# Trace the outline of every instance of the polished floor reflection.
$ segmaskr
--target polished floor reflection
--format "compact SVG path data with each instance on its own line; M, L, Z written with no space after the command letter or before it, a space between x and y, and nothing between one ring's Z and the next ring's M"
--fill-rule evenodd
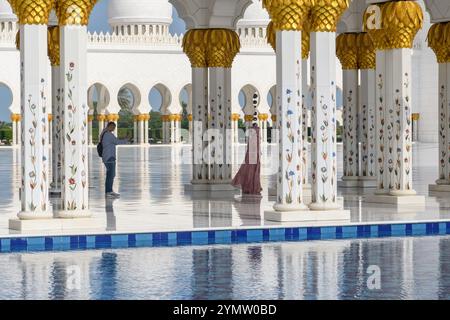
M450 237L437 237L326 241L316 241L297 243L278 243L247 245L157 248L63 252L55 253L36 253L0 254L0 299L450 299Z
M94 149L90 149L90 207L95 220L101 227L92 228L91 232L124 232L186 230L200 228L257 226L278 224L265 221L261 218L264 210L271 209L275 199L267 197L268 185L273 181L276 168L277 151L275 146L268 146L264 151L264 165L262 181L264 192L263 199L251 197L224 197L220 194L207 197L203 195L186 193L183 186L189 183L191 175L191 158L189 146L154 146L145 148L130 146L119 147L116 188L122 195L121 199L113 201L104 199L104 185L105 171ZM340 189L340 194L344 196L346 208L351 210L353 222L378 221L407 221L445 219L450 219L450 200L447 196L427 197L426 208L416 208L399 211L388 205L366 204L360 200L364 192L353 189ZM20 173L20 149L0 149L0 179L3 183L0 189L0 236L13 233L7 229L8 218L15 217L20 208L19 195ZM433 183L437 176L437 144L414 144L414 164L413 171L414 187L421 195L428 195L428 184ZM236 147L236 162L240 163L244 156L245 146ZM52 199L53 207L58 207L58 199ZM338 175L342 177L342 165L340 161ZM339 160L342 149L339 145Z

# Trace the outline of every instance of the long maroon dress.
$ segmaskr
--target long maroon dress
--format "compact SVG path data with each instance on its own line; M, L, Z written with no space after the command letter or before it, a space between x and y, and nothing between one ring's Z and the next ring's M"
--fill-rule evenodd
M241 166L238 172L232 182L232 185L242 189L243 194L250 194L259 195L262 190L260 179L260 170L261 166L260 161L260 129L257 127L253 127L248 141L246 154L244 163Z

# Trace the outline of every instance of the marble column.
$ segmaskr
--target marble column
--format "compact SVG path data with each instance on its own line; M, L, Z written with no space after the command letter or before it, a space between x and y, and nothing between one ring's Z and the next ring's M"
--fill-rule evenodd
M344 175L342 178L344 186L356 186L359 179L359 153L358 130L358 81L359 77L358 64L358 50L357 45L358 37L358 33L345 33L338 36L336 40L337 50L337 56L341 63L343 70L343 128L343 159Z
M147 145L149 144L149 126L150 116L149 114L145 114L144 117L144 144Z
M232 116L232 126L233 136L232 140L234 144L238 144L239 142L239 123L240 115L237 113L233 113Z
M173 144L176 142L176 136L175 119L175 115L171 114L169 117L170 131L170 143Z
M188 128L189 133L188 142L190 144L192 144L193 128L193 116L194 115L190 114L188 116L189 126L189 130Z
M49 84L48 74L47 41L47 26L49 14L52 6L52 0L30 2L17 0L11 3L16 14L19 18L20 28L21 87L21 116L22 144L21 148L22 170L22 181L20 194L21 202L21 212L17 215L21 219L31 219L52 218L49 202L49 167L48 114L50 110L49 99L46 95ZM32 15L30 11L37 13ZM33 8L38 9L36 12Z
M435 53L439 64L438 83L439 121L438 125L439 131L439 158L438 166L439 170L438 177L435 184L429 186L429 191L450 192L450 105L450 50L448 44L450 39L448 35L450 31L450 22L435 23L430 29L428 36L428 43Z
M138 145L139 143L138 127L139 125L139 115L135 115L133 118L133 141L135 145Z
M360 79L361 79L359 100L360 120L359 125L360 129L361 147L361 167L360 178L363 187L376 187L376 164L377 160L376 153L376 113L376 58L375 45L368 33L360 33L358 40L358 62L360 70Z
M231 190L235 190L230 184L232 177L232 152L231 129L231 70L233 61L240 48L240 43L239 36L233 30L225 29L207 29L205 35L205 40L207 44L206 57L209 69L209 102L211 113L211 125L209 138L210 144L210 190L214 191Z
M15 114L14 113L11 117L12 125L12 146L16 146L18 144L17 141L17 122L15 118Z
M424 205L425 198L417 195L412 186L412 151L411 102L412 76L411 72L412 66L412 48L415 35L422 26L423 14L420 5L414 1L401 1L399 2L387 2L382 7L382 26L385 33L386 47L384 53L384 68L385 75L383 80L385 91L385 108L384 117L377 121L384 122L383 130L384 136L383 157L386 180L379 188L383 187L383 191L388 196L368 197L365 201L410 205ZM391 20L390 16L399 16L401 19ZM377 61L377 65L383 61Z
M93 124L94 116L90 114L88 116L88 145L91 146L93 145Z
M336 25L340 15L348 8L348 1L341 1L324 1L319 5L313 6L311 13L311 76L312 110L311 120L312 130L312 145L311 149L312 173L312 202L309 207L313 210L332 210L341 209L337 199L337 157L336 122ZM345 215L342 211L338 215Z
M207 60L206 45L204 41L206 33L205 29L192 29L187 32L183 40L183 50L189 58L192 69L192 133L191 137L192 143L192 177L191 184L187 188L207 190L209 181L209 168L206 155L206 151L207 141L204 139L208 129L209 91Z
M89 173L88 160L88 128L87 123L89 109L87 103L87 27L89 16L95 1L82 1L75 3L58 0L56 13L59 19L60 30L61 60L61 86L63 90L62 99L63 116L62 133L64 137L62 164L62 209L58 216L64 218L75 218L90 217L88 177Z
M308 144L309 146L308 137L308 124L309 102L311 99L309 83L310 75L310 66L309 62L310 50L310 28L311 30L310 20L306 19L303 24L302 39L302 109L301 108L302 116L302 139L303 143L302 154L302 180L304 187L310 189L309 178L309 157Z
M99 114L97 117L98 124L99 130L98 132L99 138L100 139L101 134L105 126L106 115L102 114Z
M53 118L53 114L48 114L49 131L48 140L49 138L49 145L52 146L54 142L52 138L53 138L53 130L52 126Z

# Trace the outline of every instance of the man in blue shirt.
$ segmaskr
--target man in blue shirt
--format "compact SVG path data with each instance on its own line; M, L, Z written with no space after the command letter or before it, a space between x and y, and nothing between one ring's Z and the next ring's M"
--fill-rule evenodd
M107 171L105 185L105 191L106 197L111 198L119 198L120 194L113 192L113 187L115 175L116 167L116 147L118 144L118 140L113 133L116 128L116 124L113 122L109 122L107 126L103 131L101 137L101 141L103 149L102 156L102 160L105 166Z

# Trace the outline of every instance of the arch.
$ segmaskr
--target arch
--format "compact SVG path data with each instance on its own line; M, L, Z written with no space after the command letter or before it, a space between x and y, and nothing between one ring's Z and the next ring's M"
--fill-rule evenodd
M172 95L168 87L161 83L154 85L149 92L148 99L153 111L158 111L164 114L168 114L168 109L172 102Z
M110 95L109 91L105 85L99 82L98 82L91 85L88 90L88 105L90 110L98 111L97 112L97 113L101 113L109 106L110 102Z
M137 86L131 83L127 83L120 88L117 95L117 100L119 105L122 110L126 110L131 111L139 107L141 103L141 95L140 91Z
M181 106L183 110L183 115L184 113L188 114L192 114L192 84L186 84L181 90L179 94L179 98L180 106Z
M245 115L253 115L255 111L256 110L257 110L260 104L260 100L261 96L260 93L256 87L250 84L246 84L248 85L243 86L239 93L239 103Z
M11 89L6 83L0 82L0 115L6 115L5 110L6 110L10 109L13 103L14 97L14 96Z

